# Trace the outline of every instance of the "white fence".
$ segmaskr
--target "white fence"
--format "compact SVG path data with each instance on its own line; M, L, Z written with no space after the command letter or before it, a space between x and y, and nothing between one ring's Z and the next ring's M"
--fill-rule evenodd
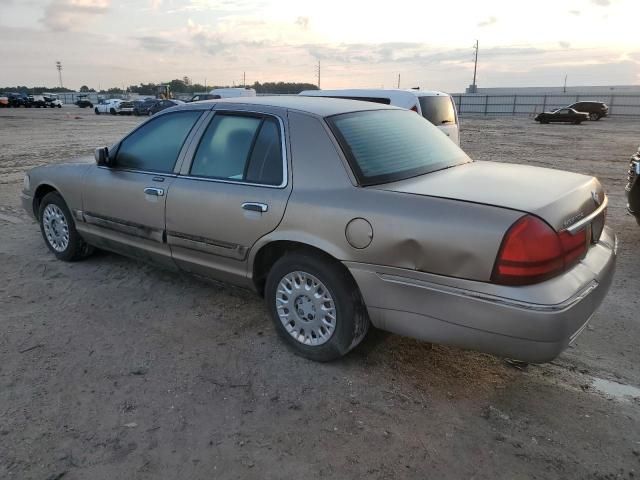
M581 101L596 101L606 103L609 107L609 116L640 116L640 95L635 94L591 95L494 95L472 94L452 94L458 109L459 115L471 114L476 115L534 115L541 112L563 107Z

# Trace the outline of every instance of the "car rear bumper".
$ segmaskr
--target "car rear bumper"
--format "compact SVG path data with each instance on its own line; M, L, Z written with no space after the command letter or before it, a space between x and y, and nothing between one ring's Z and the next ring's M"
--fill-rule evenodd
M402 269L346 262L361 291L373 325L384 330L430 342L453 345L531 362L547 362L558 356L582 331L603 300L611 284L615 268L617 241L612 231L606 226L600 241L592 247L581 263L563 275L537 285L517 287L508 287L473 281L456 279Z

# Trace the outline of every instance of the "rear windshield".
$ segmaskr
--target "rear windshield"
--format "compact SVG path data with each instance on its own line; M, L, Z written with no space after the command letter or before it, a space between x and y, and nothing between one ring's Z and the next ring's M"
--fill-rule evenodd
M403 110L376 110L335 115L326 119L342 147L357 178L361 185L370 185L391 182L417 176L471 161L467 155L442 132L423 118L411 111Z
M451 98L447 96L420 96L419 100L423 116L432 123L437 126L448 124L455 124L456 122L454 107Z

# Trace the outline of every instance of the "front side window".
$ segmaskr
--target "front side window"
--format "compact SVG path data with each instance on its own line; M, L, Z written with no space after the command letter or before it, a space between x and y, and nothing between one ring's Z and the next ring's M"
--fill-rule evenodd
M276 119L268 117L223 114L217 113L204 133L193 160L190 174L194 176L272 185L281 185L283 177L283 164L279 125Z
M160 116L145 124L122 141L116 156L116 166L122 168L156 172L169 173L173 171L179 153L191 129L201 115L202 111L183 111Z
M335 115L327 118L329 124L344 152L360 184L365 186L395 181L417 176L472 161L467 155L444 134L428 121L411 111L403 110L376 110Z

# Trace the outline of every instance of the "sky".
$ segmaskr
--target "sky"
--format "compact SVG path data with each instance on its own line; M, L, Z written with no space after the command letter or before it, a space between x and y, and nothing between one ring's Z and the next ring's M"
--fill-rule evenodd
M640 0L429 0L377 2L373 0L279 0L0 0L0 85L57 86L56 60L62 63L63 86L76 89L85 84L93 88L121 87L140 83L159 82L188 76L193 82L210 85L241 85L246 71L246 83L273 81L317 83L317 65L320 60L322 88L396 88L400 73L400 86L460 92L472 82L474 43L479 40L478 87L562 86L566 74L568 85L619 85L640 84Z

